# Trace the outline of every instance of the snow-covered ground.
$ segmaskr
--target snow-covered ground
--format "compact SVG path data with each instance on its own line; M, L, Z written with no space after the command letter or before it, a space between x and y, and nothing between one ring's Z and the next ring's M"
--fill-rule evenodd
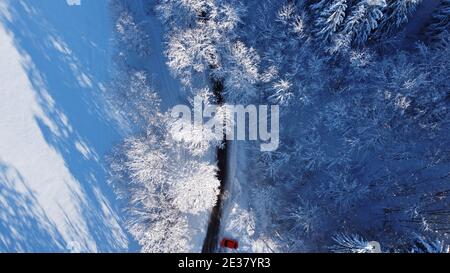
M133 250L135 246L123 228L123 223L113 195L106 181L107 173L103 159L114 143L121 139L121 130L105 110L107 106L101 96L109 82L111 25L108 19L107 0L84 1L46 0L35 1L1 0L0 5L0 213L0 252L9 251L43 252L90 251L107 252Z
M163 111L165 111L177 104L183 103L183 98L180 96L182 88L180 83L172 76L166 63L164 39L163 27L154 10L155 1L149 0L137 0L129 4L133 7L135 19L138 21L139 26L143 28L150 39L150 55L146 58L141 58L134 63L135 66L145 70L150 75L152 88L156 91L161 99L161 106Z
M246 154L244 149L245 143L237 141L230 141L228 145L228 168L227 187L223 207L223 217L222 217L220 234L219 238L229 238L239 240L239 252L253 252L250 238L253 233L252 227L246 229L244 223L242 223L240 217L245 216L249 208L249 200L248 195L249 191L246 187L246 180L247 176L245 171L247 167L245 158ZM225 251L223 248L221 251Z
M237 240L239 244L238 250L219 249L219 252L237 252L250 253L254 252L259 253L272 252L276 252L276 246L271 239L262 235L266 228L261 222L268 222L261 213L265 213L263 208L272 204L267 204L267 200L256 200L259 198L252 195L252 182L247 180L252 178L249 174L248 151L251 146L256 144L254 142L238 141L230 141L228 145L228 174L227 187L223 204L223 214L219 238L228 238ZM261 203L259 214L260 219L255 219L255 212L252 208L252 203ZM276 234L271 235L276 236Z

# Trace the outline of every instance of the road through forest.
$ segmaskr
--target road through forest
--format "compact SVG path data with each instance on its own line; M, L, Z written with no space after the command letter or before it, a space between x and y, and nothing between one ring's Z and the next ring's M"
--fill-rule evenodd
M219 240L218 236L220 231L221 220L223 209L223 200L226 187L227 175L228 155L227 150L228 144L224 135L222 146L217 148L217 168L218 166L217 177L220 182L219 193L216 204L213 208L211 212L210 219L208 224L207 233L203 244L202 253L212 253L216 251L218 242ZM219 80L213 80L213 91L218 105L222 105L224 101L222 94L223 90L223 83Z

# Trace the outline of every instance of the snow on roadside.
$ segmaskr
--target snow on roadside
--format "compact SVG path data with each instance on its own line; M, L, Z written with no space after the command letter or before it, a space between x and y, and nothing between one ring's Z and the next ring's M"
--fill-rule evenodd
M242 252L246 253L253 252L272 252L270 242L264 240L259 238L256 232L255 219L251 208L252 196L248 196L251 192L251 183L248 183L247 157L246 150L252 143L241 141L230 141L228 145L228 171L226 196L224 200L223 214L221 222L221 230L219 238L228 238L236 240L240 243L238 250L219 249L219 252Z
M259 149L259 144L251 141L230 141L228 145L228 171L226 195L223 204L223 213L219 238L229 238L239 241L239 247L237 250L219 249L218 252L268 253L278 252L278 245L273 238L279 236L272 231L268 225L270 221L267 208L272 205L266 203L271 201L258 189L254 189L257 181L251 181L253 174L249 169L249 156L251 150L255 148L255 144Z

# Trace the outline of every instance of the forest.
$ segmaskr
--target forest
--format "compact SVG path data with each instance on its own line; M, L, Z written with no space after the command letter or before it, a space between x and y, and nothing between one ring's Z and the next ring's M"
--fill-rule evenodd
M378 243L382 252L448 252L450 229L450 22L450 0L444 0L203 0L109 0L109 6L114 28L114 80L108 95L117 112L129 126L130 134L109 153L110 184L123 204L128 230L144 252L201 252L211 211L219 200L223 211L219 235L238 238L241 252L339 252L362 253L373 251L373 242ZM224 143L194 124L190 133L180 133L173 129L177 124L169 110L177 104L193 105L195 97L201 97L206 104L278 105L280 110L279 126L280 140L278 150L261 152L260 141L228 141L228 181L225 189L219 180L216 152ZM219 82L222 89L220 102L215 91ZM228 118L219 111L213 118L222 120Z

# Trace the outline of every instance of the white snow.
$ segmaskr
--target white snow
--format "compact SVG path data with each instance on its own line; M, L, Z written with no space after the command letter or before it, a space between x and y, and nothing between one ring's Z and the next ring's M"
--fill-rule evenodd
M226 192L223 207L223 214L221 222L220 239L225 238L236 239L239 243L239 248L233 252L264 252L263 247L254 239L255 227L249 212L250 206L249 190L247 180L247 168L246 149L247 143L240 141L230 141L228 145L228 175L226 185ZM229 252L232 250L224 249L220 249L221 252Z
M67 4L71 6L76 5L81 5L81 0L66 0Z
M126 250L130 241L124 231L110 190L106 183L106 173L103 162L105 154L119 138L120 133L102 113L101 91L108 80L109 25L105 0L88 1L74 10L63 1L31 1L3 0L0 6L0 205L0 252L99 251L105 252ZM67 1L68 4L81 4L80 1Z

